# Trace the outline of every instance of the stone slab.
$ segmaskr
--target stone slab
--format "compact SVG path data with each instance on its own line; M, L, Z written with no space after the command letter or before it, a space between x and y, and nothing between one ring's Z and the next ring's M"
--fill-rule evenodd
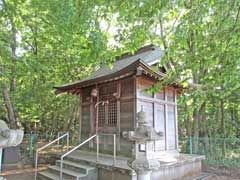
M18 146L16 147L8 147L3 149L3 165L6 166L9 164L15 164L19 161L20 157L20 147Z

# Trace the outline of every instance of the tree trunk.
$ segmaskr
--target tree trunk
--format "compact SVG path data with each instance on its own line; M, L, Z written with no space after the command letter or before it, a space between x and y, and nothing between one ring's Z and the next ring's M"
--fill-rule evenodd
M18 114L17 109L15 105L14 94L15 96L16 82L16 73L17 55L16 50L18 45L17 44L17 29L14 21L12 15L9 10L8 4L3 0L2 2L3 4L3 8L7 10L7 20L9 21L9 25L11 28L11 40L9 43L9 45L11 49L11 53L12 57L11 56L12 63L10 67L11 72L11 76L9 78L10 85L10 89L8 90L7 82L6 81L2 81L1 84L2 88L2 92L4 100L8 113L9 122L11 127L14 128L20 127L20 122L18 119ZM0 74L1 72L4 77L4 73L5 74L3 65L1 65Z
M226 141L225 143L226 134L225 119L224 105L224 101L221 99L220 105L221 113L221 130L223 134L223 140L222 149L223 157L225 157L226 147Z
M194 122L193 123L193 152L196 153L198 152L198 148L199 134L199 115L196 109L195 109L193 113L193 118Z
M17 46L17 42L16 38L17 30L11 18L9 18L10 20L12 35L12 40L10 46L11 46L12 58L11 74L10 83L10 92L13 93L15 92L16 84L16 69L17 57L16 50Z
M46 134L50 133L52 135L57 134L55 133L60 131L58 131L58 127L56 127L56 122L58 118L58 113L55 111L52 115L52 125L51 123L52 126L50 132L49 132Z
M8 113L8 119L10 126L10 128L16 129L17 128L16 117L15 119L14 109L10 98L6 84L2 79L0 83L2 93L4 100L5 105ZM3 67L0 67L1 69L0 68L0 73L3 73Z
M73 106L71 111L68 115L67 113L67 116L64 122L63 128L63 132L65 132L69 131L70 126L72 125L73 119L74 117L75 119L74 115L76 111L77 106L73 104Z
M12 106L15 118L15 121L18 127L22 126L20 124L20 123L17 109L15 103L15 98L16 82L16 73L17 59L17 55L16 51L17 47L17 37L16 39L17 34L17 30L15 26L14 22L11 17L9 17L11 26L12 36L11 46L12 56L11 76L10 79L10 90Z
M200 126L200 122L201 120L204 116L203 115L205 110L205 106L206 104L204 101L201 105L199 110L197 109L194 110L193 115L194 122L193 123L193 152L196 153L198 152L199 140L199 135L200 129L199 131Z

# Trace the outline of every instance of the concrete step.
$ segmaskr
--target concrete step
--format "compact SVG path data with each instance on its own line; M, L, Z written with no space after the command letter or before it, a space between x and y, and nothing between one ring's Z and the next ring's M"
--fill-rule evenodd
M95 167L96 163L97 162L91 162L87 160L83 159L85 158L80 157L76 158L75 156L68 155L70 156L65 157L65 160L63 161L68 161L79 164L86 166L90 166Z
M70 180L70 179L73 180L77 180L79 179L87 176L87 174L86 174L72 170L66 169L68 168L64 168L63 167L62 172L64 176L65 177ZM49 172L51 173L59 176L60 174L60 167L55 165L56 166L49 166L48 171Z
M63 168L64 168L78 172L80 172L84 174L89 174L91 170L92 171L95 171L96 168L92 166L88 165L75 162L66 160L64 160L63 163ZM60 167L60 165L61 161L59 160L57 160L56 163L56 165Z
M60 175L57 175L50 172L46 170L46 171L39 172L38 175L38 180L59 180L60 179ZM68 180L67 177L63 176L62 180Z

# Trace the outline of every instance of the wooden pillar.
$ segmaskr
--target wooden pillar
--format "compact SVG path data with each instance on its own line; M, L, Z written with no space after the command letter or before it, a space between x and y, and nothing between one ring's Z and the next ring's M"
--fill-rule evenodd
M156 109L156 102L155 104L156 97L156 93L153 93L153 100L154 98L153 103L153 124L152 125L155 130L155 128L157 119L155 118L157 117L155 109Z
M80 95L80 102L79 106L80 104L79 113L79 136L78 137L80 143L81 140L81 135L82 131L81 133L82 125L82 98Z
M175 112L175 139L176 137L175 142L176 143L175 146L178 151L179 146L178 137L178 119L177 104L177 92L175 89L174 94L174 98L175 96L174 100L175 104L174 108Z
M95 131L94 122L95 122L95 118L94 114L95 110L93 97L91 97L90 103L91 101L90 108L90 132L89 137L93 135ZM93 148L93 141L90 141L89 144L90 147Z
M120 122L121 124L120 120L121 104L120 104L121 88L121 81L119 81L117 85L117 125L116 129L118 130L116 130L117 136L117 150L120 151L120 139L121 135L120 132L121 134L120 124L121 126Z
M165 114L165 149L168 150L168 109L167 104L164 104Z
M108 128L108 110L109 112L108 106L109 108L108 104L104 104L103 106L105 106L105 114L104 129L104 133L106 133L106 131ZM103 149L106 150L109 148L107 146L109 137L107 136L102 136L103 140Z
M134 105L133 110L133 128L136 128L136 121L137 107L138 109L137 104L137 95L138 97L137 92L138 86L137 88L138 84L138 80L136 76L134 76L133 79L134 84L133 87L133 98L134 96L133 103L133 107Z
M164 113L165 111L165 149L168 150L168 106L165 102L164 107L164 111L165 109ZM167 101L167 92L165 88L164 92L165 90L164 97L165 101Z

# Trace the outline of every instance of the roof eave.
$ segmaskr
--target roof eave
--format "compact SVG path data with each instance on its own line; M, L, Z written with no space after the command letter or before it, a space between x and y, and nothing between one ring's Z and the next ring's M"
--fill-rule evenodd
M153 71L145 62L140 59L138 59L138 60L126 67L117 72L100 77L93 79L80 82L74 83L58 86L54 86L55 90L56 88L55 94L58 94L67 92L73 94L79 94L80 89L86 87L93 85L107 82L115 80L124 78L125 77L130 76L136 73L136 69L139 67L140 67L147 73L152 77L153 77L156 79L161 78L159 77L167 78L167 75L163 73Z

